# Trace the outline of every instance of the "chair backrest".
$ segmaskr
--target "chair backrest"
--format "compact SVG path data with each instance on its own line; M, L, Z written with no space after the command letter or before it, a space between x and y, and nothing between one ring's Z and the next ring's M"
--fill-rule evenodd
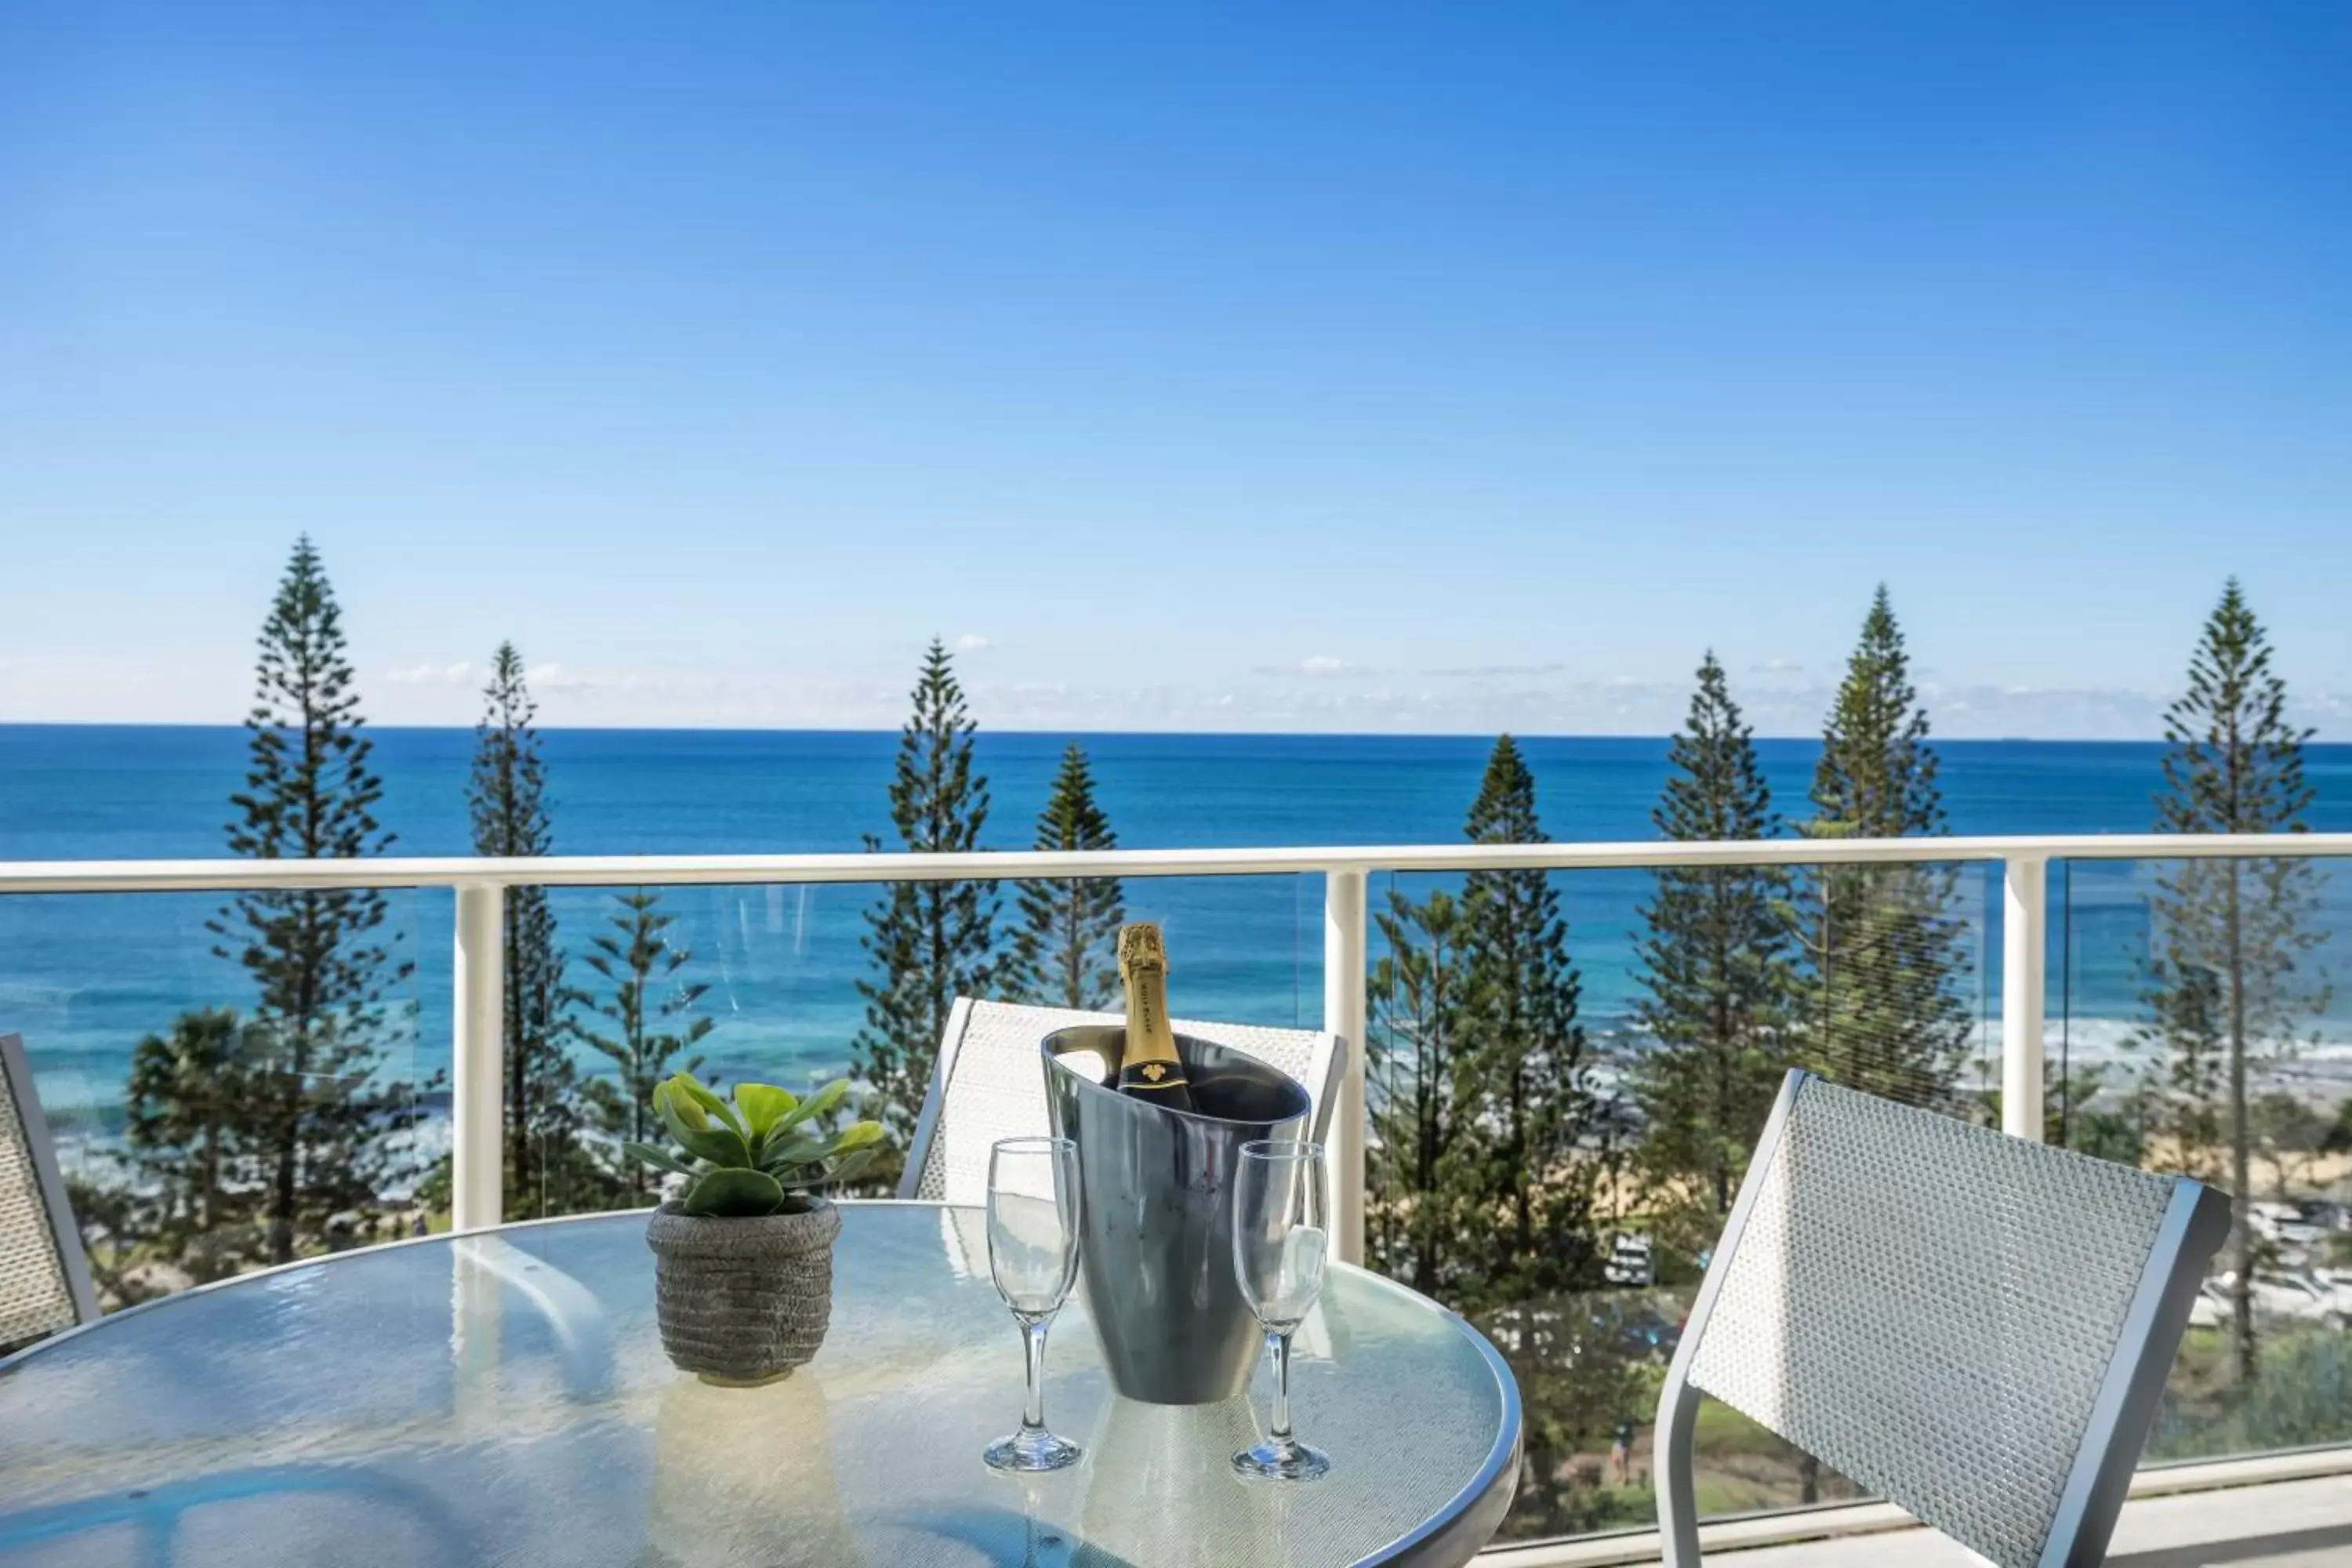
M1066 1026L1122 1023L1118 1015L957 998L947 1025L898 1189L898 1196L977 1205L985 1202L990 1149L996 1140L1051 1131L1039 1051L1043 1036ZM1313 1103L1314 1136L1325 1136L1347 1048L1335 1035L1313 1031L1171 1019L1176 1032L1247 1052L1291 1076L1307 1089Z
M1793 1072L1783 1086L1678 1345L1659 1408L1657 1482L1665 1563L1697 1568L1691 1448L1698 1393L1712 1395L2003 1568L2087 1568L2102 1559L2208 1260L2229 1232L2229 1199L2210 1188L2003 1135Z
M0 1036L0 1352L99 1315L80 1238L34 1088L29 1063L18 1036Z

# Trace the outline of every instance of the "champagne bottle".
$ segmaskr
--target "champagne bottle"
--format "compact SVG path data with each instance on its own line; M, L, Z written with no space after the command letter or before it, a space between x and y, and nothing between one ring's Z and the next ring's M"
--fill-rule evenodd
M1150 921L1123 924L1118 934L1118 963L1127 1002L1125 1048L1117 1084L1118 1091L1176 1110L1192 1112L1195 1108L1167 1010L1165 984L1166 957L1160 929Z

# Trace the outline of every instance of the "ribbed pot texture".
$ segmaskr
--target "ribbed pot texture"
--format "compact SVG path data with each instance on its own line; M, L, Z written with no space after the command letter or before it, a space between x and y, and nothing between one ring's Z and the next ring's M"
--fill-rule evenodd
M690 1217L674 1202L662 1205L648 1222L647 1241L656 1258L656 1310L663 1346L676 1366L716 1381L756 1382L774 1377L814 1358L828 1328L832 1292L833 1247L841 1226L838 1210L823 1200L806 1213L754 1217Z

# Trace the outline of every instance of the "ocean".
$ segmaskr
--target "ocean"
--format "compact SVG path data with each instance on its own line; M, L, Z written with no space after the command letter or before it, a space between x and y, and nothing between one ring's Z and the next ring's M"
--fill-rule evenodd
M1491 742L1461 736L1083 735L1103 804L1125 847L1410 844L1456 840ZM869 833L889 837L886 794L896 735L850 732L558 730L544 734L559 853L854 851ZM135 1041L195 1004L242 1005L248 989L207 928L221 900L209 895L0 897L0 1031L24 1035L51 1114L100 1130L117 1114ZM799 1085L839 1071L860 1018L867 888L792 886L668 890L674 939L692 953L677 978L709 986L698 1005L717 1025L703 1048L716 1072ZM0 726L0 860L223 856L229 794L242 786L245 732L227 727ZM1319 878L1131 879L1128 910L1165 922L1172 952L1171 1005L1181 1014L1311 1026L1321 1014ZM2152 742L1940 742L1950 830L1958 834L2140 832L2151 826L2162 747ZM2053 1056L2112 1054L2137 1020L2151 866L2053 867L2049 1026ZM1654 837L1650 814L1666 773L1664 738L1525 738L1546 830L1559 841ZM466 854L467 730L373 731L394 854ZM1590 1027L1619 1032L1640 989L1635 945L1649 876L1612 871L1558 875ZM415 973L398 986L388 1071L421 1083L448 1065L451 896L394 893L388 927ZM1027 844L1066 736L982 732L978 755L994 801L982 841L1007 849ZM1966 983L1987 1058L1998 1048L2000 871L1964 868L1958 894L1977 962ZM2352 745L2312 747L2313 829L2352 830ZM1809 740L1765 740L1759 747L1780 810L1801 816L1817 746ZM561 890L554 902L575 984L597 983L578 956L613 911L607 893ZM2338 995L2305 1068L2352 1085L2352 1001ZM2352 876L2329 880L2321 963L2352 975ZM1391 888L1414 896L1446 879L1381 877L1372 889L1376 910Z

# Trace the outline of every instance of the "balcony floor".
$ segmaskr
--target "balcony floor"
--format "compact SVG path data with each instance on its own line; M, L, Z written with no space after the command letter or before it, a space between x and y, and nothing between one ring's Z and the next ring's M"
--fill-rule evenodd
M2126 1505L2106 1561L2109 1568L2336 1568L2352 1561L2352 1477L2340 1476L2133 1500ZM1982 1568L1984 1560L1928 1531L1909 1530L1708 1555L1729 1568L1856 1568L1898 1562L1906 1568Z

